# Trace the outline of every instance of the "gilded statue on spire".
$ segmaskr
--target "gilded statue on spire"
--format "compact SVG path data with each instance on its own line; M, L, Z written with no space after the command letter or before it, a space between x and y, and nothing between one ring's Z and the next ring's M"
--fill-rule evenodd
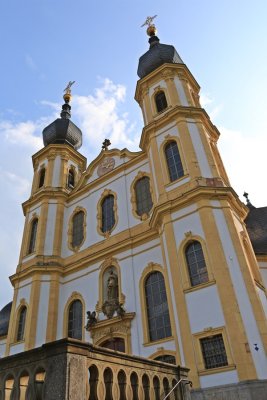
M147 32L148 36L151 36L149 37L156 35L156 28L154 24L152 23L153 21L157 16L158 15L154 15L153 17L148 16L145 21L141 26L142 27L146 25L148 26L147 28Z
M63 92L65 92L64 96L63 97L63 98L67 104L71 99L71 86L76 82L74 81L69 81L69 82Z

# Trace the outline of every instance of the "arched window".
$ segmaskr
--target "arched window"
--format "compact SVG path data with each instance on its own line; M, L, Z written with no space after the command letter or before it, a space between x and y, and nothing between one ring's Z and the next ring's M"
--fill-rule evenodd
M137 181L135 185L136 206L136 212L140 217L144 214L148 214L151 209L153 205L150 189L150 181L149 177L145 176Z
M74 170L71 168L70 167L68 174L68 180L67 184L69 188L73 189L74 188L75 180Z
M192 287L197 285L208 281L208 274L206 265L202 248L201 244L197 241L193 241L185 248L185 253L190 280Z
M107 340L100 345L102 347L108 348L116 351L125 352L125 343L124 339L114 337L116 338L114 338Z
M111 369L110 368L106 368L104 372L104 380L106 391L105 400L113 400L112 392L113 378L113 374Z
M165 94L163 91L159 91L155 96L155 100L157 111L158 112L160 112L167 108L167 102Z
M73 217L72 226L72 247L75 247L80 246L84 239L84 212L82 211L78 211L80 212L75 213Z
M46 171L45 168L43 168L40 170L39 177L39 186L37 187L41 188L44 184L45 179L45 175Z
M16 340L18 341L22 341L24 338L25 326L27 310L26 306L22 306L20 310L18 322L17 335Z
M137 400L139 399L138 394L138 377L136 373L134 372L133 372L130 377L131 386L132 390L132 400Z
M183 176L184 174L183 166L181 160L181 159L176 141L170 141L165 147L165 155L169 173L170 181L174 181Z
M148 323L150 340L153 341L161 339L167 337L171 336L171 329L169 313L164 279L163 274L157 271L151 273L148 277L145 282L145 289L146 303Z
M71 303L71 304L69 308L68 319L68 337L77 339L81 340L82 338L82 326L83 316L82 318L83 309L82 304L80 300L76 300Z
M108 232L110 232L115 224L114 205L114 196L112 195L108 195L103 199L102 204L102 224L101 228L103 233Z
M170 387L168 379L165 377L163 380L163 383L164 393L166 397L168 395L170 391Z
M165 354L166 355L161 355L155 358L155 360L164 362L175 365L176 364L176 360L174 356L173 355Z
M36 217L32 222L31 226L30 241L29 240L28 254L30 254L34 252L35 250L36 240L38 224L38 220Z

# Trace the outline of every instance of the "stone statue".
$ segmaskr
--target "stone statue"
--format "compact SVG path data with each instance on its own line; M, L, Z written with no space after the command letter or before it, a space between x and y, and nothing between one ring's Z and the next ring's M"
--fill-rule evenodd
M86 330L88 330L97 323L96 313L94 310L93 312L87 311L87 321Z
M118 277L111 269L107 282L107 297L108 301L117 300L118 300Z

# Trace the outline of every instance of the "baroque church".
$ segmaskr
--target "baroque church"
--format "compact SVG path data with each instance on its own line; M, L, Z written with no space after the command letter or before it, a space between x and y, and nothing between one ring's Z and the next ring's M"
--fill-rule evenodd
M107 138L99 155L89 163L79 150L82 144L82 132L71 120L71 81L66 89L60 117L43 130L43 148L33 155L33 177L30 197L21 205L26 219L17 269L10 278L14 291L13 300L0 311L0 400L161 400L165 399L222 400L267 400L267 325L266 321L267 253L267 207L255 208L247 198L246 205L241 201L231 186L217 146L220 134L199 102L199 85L173 46L160 43L152 18L148 18L149 49L139 60L135 99L141 107L144 123L138 152L110 148L110 142Z

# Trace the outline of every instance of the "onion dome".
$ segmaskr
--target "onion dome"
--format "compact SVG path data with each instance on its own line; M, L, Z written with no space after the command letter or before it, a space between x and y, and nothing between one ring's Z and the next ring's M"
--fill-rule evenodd
M12 302L11 302L4 306L0 312L0 337L2 336L6 336L8 332L9 323L11 310L12 306Z
M69 103L71 99L71 92L70 88L74 82L69 82L65 90L65 93L63 97L65 104L63 104L61 113L59 118L46 127L43 131L43 138L44 146L51 144L67 144L71 146L77 150L81 147L82 143L82 133L80 129L70 120L71 114L71 107Z
M156 35L157 32L154 24L151 24L151 21L156 17L148 17L146 21L143 25L148 25L147 32L148 36L150 36L149 40L150 48L145 54L140 57L139 62L137 74L138 74L139 78L143 78L160 66L165 63L183 64L182 60L173 45L161 44L159 39Z

